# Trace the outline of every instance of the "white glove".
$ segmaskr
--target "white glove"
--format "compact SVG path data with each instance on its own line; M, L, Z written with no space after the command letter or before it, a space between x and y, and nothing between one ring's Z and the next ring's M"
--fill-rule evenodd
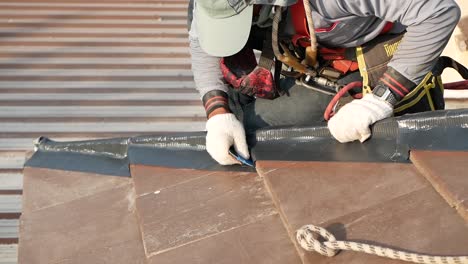
M206 141L206 147L208 152L219 164L224 165L238 164L239 162L228 153L230 147L233 145L237 153L242 157L246 159L250 157L246 140L245 131L241 122L237 120L234 114L230 113L225 114L219 114L212 117L207 121L206 128L207 132Z
M363 142L369 138L371 134L369 126L380 120L384 119L391 116L393 112L393 108L390 103L382 100L372 94L368 94L359 100L354 100L341 108L328 122L328 128L335 139L342 143L358 140Z

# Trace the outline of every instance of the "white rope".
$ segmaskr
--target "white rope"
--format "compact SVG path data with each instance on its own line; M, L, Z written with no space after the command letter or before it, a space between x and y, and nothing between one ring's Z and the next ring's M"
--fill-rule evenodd
M281 61L285 60L283 55L280 51L279 49L278 32L279 23L281 22L282 17L282 7L278 6L275 8L275 12L273 20L272 29L272 47L275 57Z
M315 33L315 29L312 17L312 11L309 0L303 0L303 3L307 20L308 27L310 38L311 48L314 53L318 52L317 51L317 42Z
M364 252L368 254L416 263L433 264L468 264L468 256L437 256L425 255L390 249L388 248L361 243L345 241L337 241L333 235L325 229L314 225L305 225L296 232L296 238L301 247L308 251L314 251L319 253L322 255L330 257L334 256L341 250L349 250L359 252ZM314 235L319 235L326 240L322 243L316 239Z

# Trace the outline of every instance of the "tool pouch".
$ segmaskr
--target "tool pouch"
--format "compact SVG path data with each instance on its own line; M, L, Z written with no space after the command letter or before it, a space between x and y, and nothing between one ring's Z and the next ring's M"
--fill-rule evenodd
M356 48L355 50L360 72L363 79L363 88L368 90L363 93L370 92L370 87L375 87L381 77L387 70L387 65L393 56L397 49L399 44L402 40L403 34L389 34L379 36L373 40L363 45Z

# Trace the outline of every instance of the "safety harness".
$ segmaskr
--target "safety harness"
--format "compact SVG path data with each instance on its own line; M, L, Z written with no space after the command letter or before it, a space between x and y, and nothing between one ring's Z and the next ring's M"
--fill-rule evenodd
M309 32L321 33L331 31L341 22L336 22L327 28L319 28L315 29L312 20L309 1L298 0L296 4L289 7L290 16L296 33L290 39L280 39L278 32L284 13L282 7L276 7L271 30L261 34L261 53L258 65L250 42L240 53L221 59L221 67L225 80L241 93L251 96L268 99L274 99L282 94L279 84L280 72L283 76L296 78L296 83L311 89L334 96L323 117L328 120L342 103L339 101L351 101L347 98L360 98L364 95L371 92L373 87L381 83L386 85L396 95L399 102L394 108L394 115L417 112L444 109L443 86L440 75L445 67L451 67L457 70L464 79L468 80L468 70L459 63L448 57L441 57L433 71L428 73L420 84L415 87L413 83L397 72L387 66L402 39L403 34L386 34L393 28L393 23L388 22L376 39L356 48L335 48L317 47L316 35ZM343 78L358 71L362 80L343 83ZM270 72L274 69L274 75Z

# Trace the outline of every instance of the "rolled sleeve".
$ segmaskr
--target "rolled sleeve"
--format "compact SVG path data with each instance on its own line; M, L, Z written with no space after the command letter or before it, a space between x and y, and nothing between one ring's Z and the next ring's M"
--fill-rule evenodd
M212 56L203 51L203 50L200 46L198 39L197 30L196 20L193 18L189 33L189 37L191 60L191 66L195 82L196 88L200 94L200 97L202 97L208 92L214 90L220 90L226 92L228 88L224 82L224 79L220 69L219 62L220 58ZM195 12L193 15L196 16Z

